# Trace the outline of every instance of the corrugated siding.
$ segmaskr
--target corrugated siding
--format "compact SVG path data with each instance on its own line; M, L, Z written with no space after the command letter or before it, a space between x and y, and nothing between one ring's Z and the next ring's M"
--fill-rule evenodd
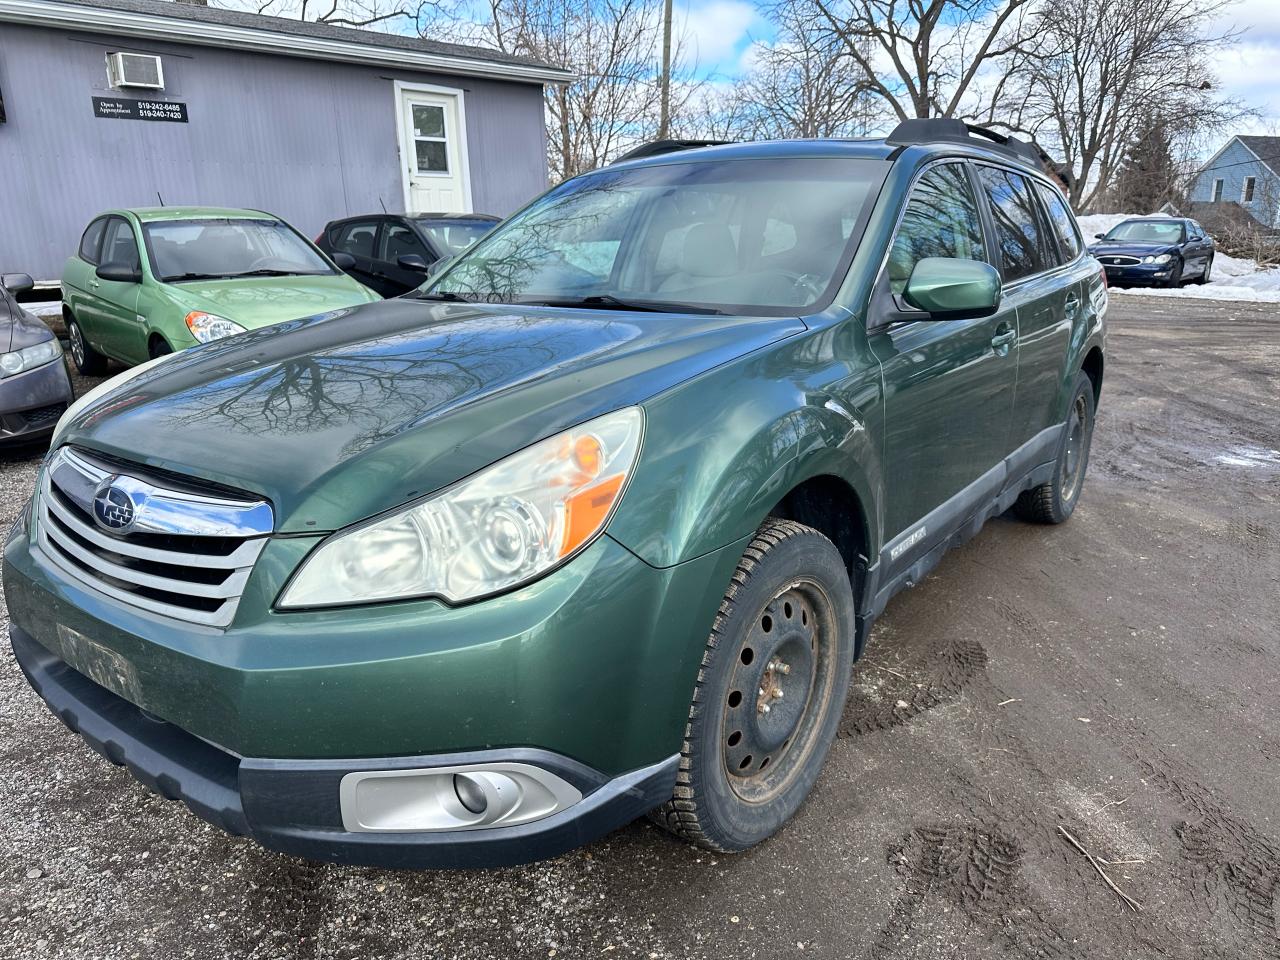
M1277 205L1280 200L1280 180L1270 168L1260 162L1252 152L1238 141L1233 140L1214 161L1213 165L1202 170L1192 181L1189 199L1199 202L1212 202L1214 180L1223 179L1222 201L1240 204L1264 222L1269 218L1274 222ZM1242 203L1245 177L1256 177L1254 200L1249 203Z
M90 217L106 208L156 205L158 192L166 203L262 208L282 216L313 237L329 219L380 210L404 209L393 81L463 88L474 210L506 215L546 188L546 169L542 95L536 86L170 44L136 44L82 34L6 25L0 27L0 80L9 122L0 126L0 270L28 272L41 279L56 279ZM163 55L166 87L161 97L186 102L191 122L184 124L94 118L91 97L120 95L106 85L105 53L118 49Z

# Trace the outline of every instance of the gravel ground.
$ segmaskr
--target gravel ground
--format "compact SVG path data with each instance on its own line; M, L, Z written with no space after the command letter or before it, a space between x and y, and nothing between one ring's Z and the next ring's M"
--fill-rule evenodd
M1280 958L1275 899L1280 881L1280 796L1274 786L1280 750L1280 655L1275 632L1280 606L1280 307L1116 297L1107 374L1088 484L1075 518L1063 528L1038 528L1001 518L890 606L857 670L840 737L812 799L781 835L749 854L721 858L681 845L642 822L550 863L482 873L404 873L314 865L272 854L206 826L181 807L151 795L69 735L26 687L9 653L0 654L0 958L765 957ZM7 524L31 487L39 453L26 452L0 463L0 522ZM1129 909L1061 832L1066 829L1140 909Z

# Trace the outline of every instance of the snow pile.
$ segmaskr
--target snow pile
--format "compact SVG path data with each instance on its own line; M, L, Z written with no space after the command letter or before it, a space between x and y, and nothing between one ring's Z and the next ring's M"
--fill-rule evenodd
M1215 254L1209 283L1204 285L1191 284L1180 288L1127 288L1111 287L1112 294L1147 296L1178 297L1233 301L1247 301L1280 303L1280 267L1261 267L1255 260L1231 257L1219 251ZM1097 214L1077 218L1088 244L1096 243L1095 234L1105 233L1123 221L1139 215L1127 214ZM1165 215L1153 214L1148 217L1154 219Z

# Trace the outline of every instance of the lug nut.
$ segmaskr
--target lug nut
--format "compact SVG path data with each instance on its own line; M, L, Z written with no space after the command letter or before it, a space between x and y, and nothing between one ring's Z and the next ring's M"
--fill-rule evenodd
M783 691L779 688L774 688L773 695L774 699L783 699Z
M762 703L759 707L760 713L766 713L770 712L771 706L766 703Z

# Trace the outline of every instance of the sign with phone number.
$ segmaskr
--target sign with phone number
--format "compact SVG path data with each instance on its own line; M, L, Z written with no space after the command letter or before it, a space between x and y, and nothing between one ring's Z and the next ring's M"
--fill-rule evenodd
M187 106L184 102L106 98L93 97L94 115L99 118L188 123Z

